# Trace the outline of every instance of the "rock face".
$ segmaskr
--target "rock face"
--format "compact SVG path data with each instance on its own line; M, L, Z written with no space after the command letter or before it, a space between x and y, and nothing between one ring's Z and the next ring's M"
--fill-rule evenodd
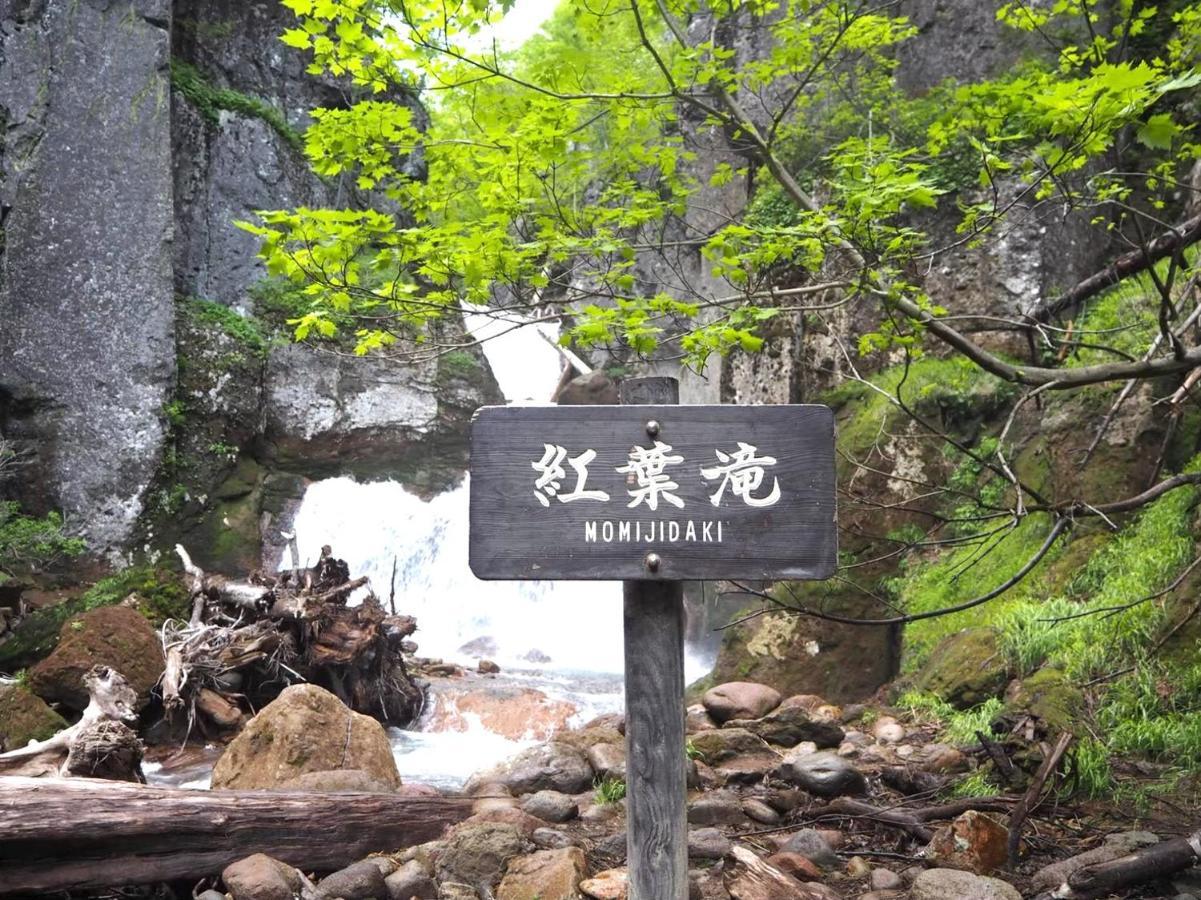
M295 16L279 3L193 0L120 0L110 3L21 3L0 5L0 209L0 418L5 436L33 453L34 464L18 486L17 497L32 513L60 509L82 526L92 549L114 556L133 545L166 546L184 539L209 570L234 572L257 566L259 529L278 533L309 478L339 474L390 477L429 493L458 480L466 464L466 425L475 406L500 399L490 371L479 352L464 351L420 367L380 359L339 361L304 347L270 347L260 336L247 349L229 335L256 332L233 312L197 328L186 309L198 301L264 315L281 327L290 310L256 259L257 239L233 224L264 208L365 205L352 179L325 181L312 175L299 145L309 108L353 102L348 86L305 74L305 56L278 43ZM417 99L402 97L420 126L426 116ZM414 178L424 174L419 152L404 164Z
M20 684L0 684L0 752L17 749L25 746L31 741L45 740L66 727L66 721L40 699Z
M83 682L84 675L95 665L106 665L123 675L137 695L139 708L148 704L151 691L162 674L164 661L159 637L145 617L135 610L123 605L89 611L67 621L63 626L59 643L52 654L34 667L30 673L31 688L43 699L60 702L75 710L82 710L88 705L88 694Z
M284 690L279 697L258 713L228 747L215 766L212 779L213 788L245 789L272 788L306 773L345 769L360 770L376 781L395 789L401 782L383 727L374 719L351 711L331 693L313 685L294 685Z
M33 466L18 486L18 498L33 512L61 508L84 528L86 537L98 551L121 546L130 535L158 461L164 434L160 414L169 396L175 368L173 334L171 145L168 71L171 10L169 0L118 0L108 3L25 3L0 6L0 115L7 132L0 153L0 206L5 212L0 250L0 416L7 436L34 453Z

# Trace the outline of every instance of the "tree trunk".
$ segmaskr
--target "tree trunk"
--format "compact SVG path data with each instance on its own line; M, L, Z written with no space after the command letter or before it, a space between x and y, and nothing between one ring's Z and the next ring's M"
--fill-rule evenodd
M197 879L219 873L228 864L255 853L264 853L309 872L337 870L375 851L389 851L438 838L445 826L470 816L471 801L390 794L181 790L80 778L62 780L0 776L0 895L40 891L82 890L176 879Z

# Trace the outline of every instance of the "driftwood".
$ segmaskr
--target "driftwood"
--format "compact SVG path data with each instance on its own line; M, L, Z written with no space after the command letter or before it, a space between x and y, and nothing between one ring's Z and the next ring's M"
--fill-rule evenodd
M250 791L183 791L88 779L0 778L0 895L41 891L82 890L128 884L208 877L236 860L255 853L265 853L309 872L335 870L377 851L390 851L438 838L445 826L470 816L471 801L387 793L309 793Z
M189 623L167 622L161 631L166 667L159 686L167 717L207 731L235 728L243 717L266 704L291 683L312 682L328 688L352 708L392 724L405 725L420 712L424 695L407 674L402 656L402 640L416 629L415 618L386 614L372 592L357 606L346 605L352 592L368 584L368 578L351 579L346 563L334 557L330 546L323 547L317 564L310 568L302 568L294 534L287 534L293 567L272 577L256 573L241 581L210 574L196 565L184 546L175 547L188 576L195 603Z
M1145 882L1166 877L1201 863L1201 829L1188 836L1161 842L1115 860L1084 867L1071 874L1066 883L1051 892L1038 895L1037 900L1051 900L1056 897L1065 900L1093 900Z
M97 664L82 679L89 695L89 703L79 721L48 739L0 755L0 775L95 775L122 780L141 780L142 744L130 726L137 723L137 695L122 675L109 667Z
M1071 732L1064 732L1044 758L1027 791L1014 807L1009 820L1007 849L1008 863L1011 868L1018 864L1020 853L1022 828L1030 810L1036 806L1047 779L1056 768L1066 749L1073 739Z

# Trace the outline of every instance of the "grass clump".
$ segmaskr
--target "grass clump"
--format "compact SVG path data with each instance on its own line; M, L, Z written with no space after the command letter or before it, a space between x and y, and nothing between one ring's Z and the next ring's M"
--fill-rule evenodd
M594 781L594 800L599 805L610 805L620 803L626 796L626 784L624 780L616 778L604 778Z
M958 710L935 695L912 690L904 693L897 703L919 722L935 723L940 726L940 739L956 745L969 745L977 742L976 732L990 733L992 724L1005 705L998 698L991 698L979 705L967 710Z
M23 514L17 501L0 501L0 573L11 576L43 569L70 558L77 557L86 552L86 544L81 538L67 534L61 514L52 511L42 518Z
M210 82L198 68L182 60L171 59L170 70L172 87L192 105L206 122L215 127L220 124L220 112L228 111L262 120L280 135L290 147L298 153L303 153L303 139L300 133L288 123L282 111L264 100L228 88L218 88Z

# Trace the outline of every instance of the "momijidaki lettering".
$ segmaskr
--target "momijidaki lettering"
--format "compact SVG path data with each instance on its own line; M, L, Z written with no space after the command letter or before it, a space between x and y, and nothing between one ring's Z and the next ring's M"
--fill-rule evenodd
M583 522L585 543L723 543L724 522L719 520L669 520L639 521L606 519L598 520L594 519Z

